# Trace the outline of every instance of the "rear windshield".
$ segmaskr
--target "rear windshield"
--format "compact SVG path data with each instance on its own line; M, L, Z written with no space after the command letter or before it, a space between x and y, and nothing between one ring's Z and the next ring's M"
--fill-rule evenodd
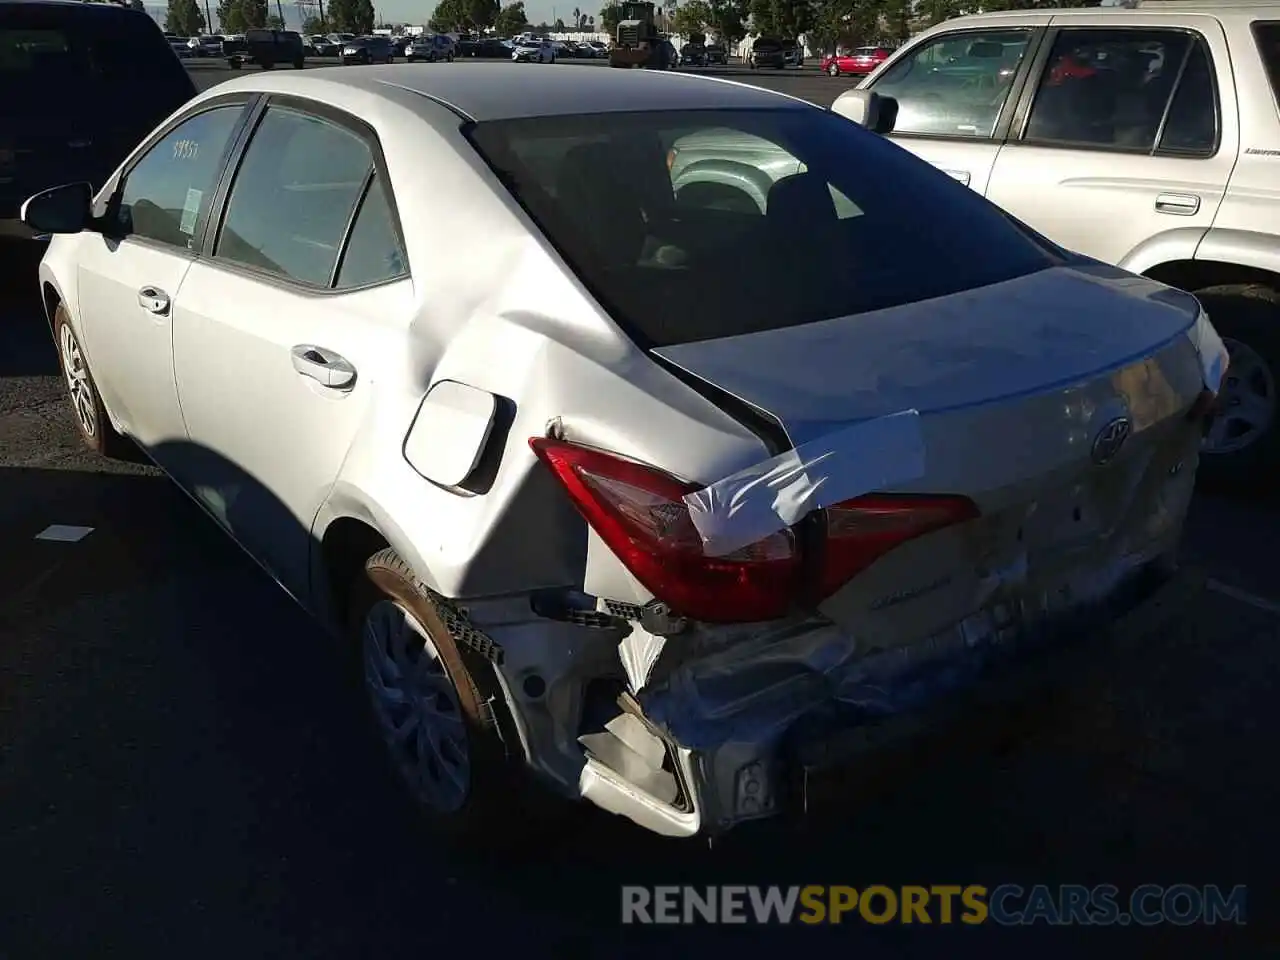
M1280 105L1280 22L1255 22L1252 27L1253 32L1274 95Z
M191 80L150 17L130 11L85 10L18 4L0 4L0 116L21 112L25 108L35 112L48 111L51 101L89 111L99 109L105 99L115 105L149 103L169 112L195 93Z
M601 114L485 122L469 128L472 142L594 295L642 346L665 346L803 324L947 295L1029 274L1060 262L1052 246L1015 223L977 194L888 141L827 110L793 109Z
M753 49L757 51L770 51L783 49L780 41L769 39L759 39L754 42Z

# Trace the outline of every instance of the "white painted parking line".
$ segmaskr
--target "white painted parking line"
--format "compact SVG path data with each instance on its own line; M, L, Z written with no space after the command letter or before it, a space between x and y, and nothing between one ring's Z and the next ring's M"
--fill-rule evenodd
M38 540L72 543L79 542L93 532L93 527L55 524L48 527L34 538Z
M1280 603L1267 599L1209 578L1204 584L1207 589L1255 608L1276 615L1280 615Z

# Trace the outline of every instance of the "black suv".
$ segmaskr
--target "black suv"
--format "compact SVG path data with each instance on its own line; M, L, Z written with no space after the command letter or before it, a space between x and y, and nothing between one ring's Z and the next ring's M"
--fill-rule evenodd
M31 236L18 221L19 208L26 198L49 187L78 180L100 187L131 150L164 119L195 95L195 86L154 20L144 12L112 4L74 2L70 0L0 0L0 236Z
M305 44L301 35L293 31L279 31L268 29L248 29L245 34L243 51L228 57L228 64L234 69L239 69L243 63L255 64L264 69L270 69L279 64L288 64L297 69L304 68Z
M760 38L754 41L749 58L749 67L753 69L764 67L783 69L786 64L786 54L784 44L779 40L771 38Z

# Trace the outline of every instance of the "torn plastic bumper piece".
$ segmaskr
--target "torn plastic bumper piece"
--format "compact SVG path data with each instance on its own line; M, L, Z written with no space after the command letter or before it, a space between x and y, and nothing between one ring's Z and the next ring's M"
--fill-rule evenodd
M796 810L807 799L803 789L809 777L832 766L846 766L871 744L889 747L920 732L936 730L965 706L981 706L994 690L1034 690L1033 674L1051 672L1058 653L1078 649L1075 641L1117 636L1117 623L1129 623L1158 599L1167 604L1171 591L1180 601L1189 595L1179 576L1171 581L1169 561L1160 556L1073 585L1071 608L1029 618L1029 602L1021 613L990 607L927 643L858 656L852 641L836 626L815 621L780 626L766 638L687 665L635 697L636 722L614 734L631 746L611 754L598 744L585 744L589 756L579 783L582 796L659 834L678 836L722 832L742 822ZM670 777L658 786L652 771L667 770ZM619 759L619 753L634 753L643 763Z

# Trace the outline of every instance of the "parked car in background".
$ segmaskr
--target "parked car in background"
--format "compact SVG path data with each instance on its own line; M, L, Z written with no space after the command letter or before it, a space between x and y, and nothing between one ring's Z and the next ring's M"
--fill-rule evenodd
M455 57L462 58L511 59L514 45L510 42L496 38L484 38L482 39L466 39L458 41L455 47Z
M861 87L898 102L893 140L1068 249L1195 293L1226 340L1231 358L1219 416L1206 440L1201 467L1202 481L1216 491L1273 494L1280 471L1280 185L1276 167L1280 138L1280 4L1219 4L1188 2L1124 9L1043 10L961 18L928 30L886 61Z
M872 72L891 55L893 49L885 46L868 46L855 49L846 53L840 53L824 56L820 61L820 69L832 77L844 75L853 76L866 76Z
M390 39L383 36L365 36L346 41L342 48L340 58L342 64L363 65L378 63L393 63L395 55Z
M173 53L181 59L188 59L195 56L195 52L192 48L189 42L190 38L181 37L174 34L165 33L164 37Z
M84 180L99 188L128 152L161 120L196 94L195 86L156 23L147 14L114 5L28 1L0 4L0 135L0 236L28 236L19 223L19 206L27 196L55 183Z
M763 37L755 40L748 57L748 64L751 69L764 68L783 69L786 65L786 49L782 41L774 38Z
M278 65L289 65L296 69L302 69L305 64L306 49L302 36L294 31L281 31L266 29L251 29L246 31L242 51L231 54L227 59L228 65L237 70L247 64L255 65L268 71Z
M189 38L188 45L194 55L201 58L218 57L223 56L223 37L219 35L205 35L203 36Z
M414 38L407 36L393 36L390 40L394 56L400 57L405 55L405 51Z
M556 59L556 51L553 43L549 40L544 39L539 41L520 40L511 50L511 61L518 62L554 63Z
M707 65L726 65L728 61L726 49L722 45L716 44L710 44L705 47L705 57Z
M706 50L704 44L690 42L680 48L678 57L680 66L688 66L697 67L707 65Z
M347 43L356 39L356 35L349 33L328 33L327 38L340 48Z
M792 42L784 46L784 62L786 66L793 66L799 68L803 67L805 57L803 48L797 43Z
M315 52L315 56L327 58L332 57L338 57L340 52L340 45L324 35L312 35L308 39L312 48Z
M934 168L834 113L771 91L699 77L663 84L632 70L599 70L589 83L498 63L489 68L246 75L210 90L146 139L96 197L82 183L57 187L25 203L30 228L55 234L38 274L79 431L93 451L144 450L328 631L345 642L391 771L435 825L459 840L510 827L528 838L533 804L520 775L671 837L713 833L799 807L794 779L817 777L851 735L928 722L929 709L1017 679L1017 667L1177 589L1174 566L1223 349L1194 297L1060 248ZM705 162L743 163L752 142L770 167L764 207L725 205L722 192L691 181L675 197L665 146L696 141ZM444 311L421 291L442 276L464 311ZM773 174L777 153L797 172Z
M416 62L420 61L433 62L441 61L452 62L457 54L457 44L451 37L441 34L434 34L415 37L405 50L405 55L409 62Z

